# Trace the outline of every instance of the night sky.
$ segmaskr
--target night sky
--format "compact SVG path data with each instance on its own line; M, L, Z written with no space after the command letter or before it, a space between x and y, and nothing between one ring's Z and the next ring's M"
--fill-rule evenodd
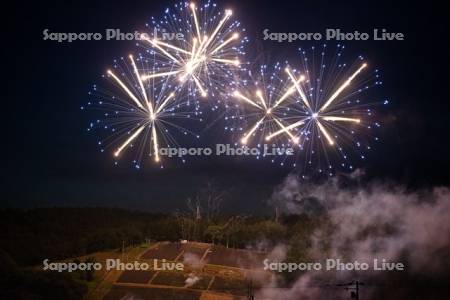
M84 104L90 87L111 64L112 60L135 50L133 42L119 41L80 41L65 43L43 40L43 30L47 28L53 32L104 32L106 28L119 28L126 33L141 29L151 16L160 17L165 8L173 5L173 1L90 1L45 1L31 4L21 3L14 12L14 20L9 29L13 36L14 76L8 86L12 90L4 102L3 119L7 127L3 146L8 152L3 173L4 192L2 207L29 207L55 205L85 206L102 205L153 210L168 210L180 208L187 197L194 196L200 186L212 178L220 187L230 191L228 208L248 212L255 211L254 204L263 202L291 170L274 166L267 162L254 162L250 160L210 158L200 163L173 166L162 170L150 167L151 161L143 162L144 168L138 171L125 163L116 168L110 156L100 153L96 145L97 137L85 131L89 118L78 109ZM448 173L450 165L448 107L448 82L442 62L448 53L443 46L448 34L438 8L421 6L405 1L254 1L217 0L222 8L230 7L247 30L251 45L264 50L264 56L289 59L299 46L320 46L322 42L294 42L289 44L263 40L262 30L268 28L272 32L324 32L325 28L340 28L344 31L361 31L372 32L374 28L385 28L391 32L403 32L406 37L405 41L357 41L344 43L349 53L362 54L382 71L383 86L381 92L392 102L383 115L382 142L374 145L374 150L363 164L369 179L390 180L415 188L450 184ZM3 57L8 65L13 61L10 57ZM329 41L330 47L338 42Z

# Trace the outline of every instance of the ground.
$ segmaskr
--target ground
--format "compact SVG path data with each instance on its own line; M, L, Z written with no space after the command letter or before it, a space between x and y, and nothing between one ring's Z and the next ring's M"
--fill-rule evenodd
M156 270L138 271L107 271L103 270L96 273L94 281L86 298L95 300L100 299L112 300L117 299L165 299L210 300L215 299L222 300L247 299L250 283L254 286L261 284L261 280L270 280L270 274L262 270L265 253L247 250L227 248L204 243L183 243L160 242L127 248L123 254L117 251L97 253L93 255L97 261L104 263L106 258L119 258L124 261L134 261L147 262L152 267L154 258L160 260L164 259L169 262L182 262L186 268L182 271L160 271ZM259 282L255 282L252 278L258 278Z

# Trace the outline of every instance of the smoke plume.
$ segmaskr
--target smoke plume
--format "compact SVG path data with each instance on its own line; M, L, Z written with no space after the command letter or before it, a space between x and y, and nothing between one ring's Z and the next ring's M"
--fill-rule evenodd
M358 171L348 176L338 176L320 184L313 184L302 181L296 176L288 176L272 195L271 203L286 215L302 215L323 220L323 224L311 234L308 255L312 261L324 261L329 258L338 259L344 262L368 262L372 267L374 259L404 263L405 271L322 271L307 271L299 274L296 280L287 289L262 289L259 296L274 299L349 299L349 291L339 287L338 284L359 280L365 282L365 286L360 287L365 299L379 299L383 297L389 299L425 299L429 296L448 294L448 288L442 289L441 282L448 278L450 267L450 189L446 187L435 187L427 190L411 191L404 187L390 183L373 182L361 184L360 179L364 172Z

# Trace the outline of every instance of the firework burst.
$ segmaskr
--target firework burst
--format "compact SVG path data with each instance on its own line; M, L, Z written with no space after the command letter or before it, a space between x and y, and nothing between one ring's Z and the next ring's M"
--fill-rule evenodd
M305 81L297 85L289 115L286 119L290 124L285 128L266 136L268 140L288 130L299 137L299 159L294 164L300 163L304 168L309 167L321 172L331 175L336 168L351 170L354 168L355 159L363 161L366 157L366 152L371 149L371 141L378 139L371 130L380 126L374 117L373 107L381 102L372 98L372 94L367 92L370 88L380 85L378 70L371 69L361 55L353 64L348 64L343 61L343 55L344 46L337 45L334 55L326 55L326 44L320 49L310 48L309 51L299 48L301 56L299 70L291 69L285 69L292 81L297 71L305 76Z
M160 163L161 158L159 152L161 146L167 147L178 146L176 134L199 136L181 126L185 119L192 119L201 120L201 113L195 103L180 100L177 96L179 90L176 86L172 86L167 77L164 82L159 81L157 85L153 80L142 81L142 69L147 69L151 64L140 56L136 59L131 55L115 62L114 68L110 69L104 77L115 86L115 90L104 90L94 86L93 91L89 94L97 99L88 103L89 106L102 111L104 118L90 123L89 131L95 127L100 127L107 131L108 135L105 139L99 142L102 153L107 148L113 148L112 153L117 159L128 149L136 149L133 162L138 169L141 159L146 152L156 163Z
M274 131L283 133L289 138L289 142L296 144L300 140L290 132L284 123L284 119L286 115L285 111L288 97L289 99L295 91L295 87L306 78L301 75L297 78L293 78L293 83L287 83L278 77L278 73L281 65L277 63L274 68L274 72L270 76L266 74L267 72L267 65L261 66L257 79L251 81L253 86L246 88L240 88L235 90L232 95L237 101L239 106L244 105L250 107L231 118L240 120L245 119L245 128L238 126L239 130L244 132L240 139L241 144L246 145L251 138L259 134L264 135ZM260 138L257 142L261 142Z
M240 88L232 94L241 103L236 106L244 105L250 107L226 118L240 124L227 127L230 131L243 132L239 142L246 145L253 136L258 142L258 148L263 142L276 144L284 147L293 146L296 153L294 160L284 156L280 162L283 166L287 162L302 170L313 169L330 174L337 168L354 169L353 158L365 159L365 153L371 149L370 140L379 140L370 130L380 126L378 122L374 121L372 107L380 102L371 100L366 90L380 84L378 70L370 71L369 65L360 57L353 65L348 65L342 61L343 46L338 45L335 55L329 56L325 54L326 45L318 52L313 46L310 52L300 49L301 55L300 65L298 69L291 67L288 62L283 68L278 62L273 71L267 75L262 72L268 68L263 66L257 80L249 80L256 89Z
M160 21L152 20L151 24L146 25L150 28L151 35L143 35L143 40L147 43L143 46L151 47L146 51L149 55L159 59L157 70L150 70L142 76L142 81L162 77L171 76L177 80L179 85L183 86L188 85L188 90L194 95L198 93L205 98L209 93L214 97L214 91L224 88L234 79L235 72L240 66L239 56L243 54L243 45L247 38L242 38L243 31L240 27L240 23L232 20L232 10L227 10L215 14L216 5L210 2L198 7L193 3L182 2L177 4L173 10L167 8L164 18ZM164 36L168 37L168 33L175 33L182 36L181 38L163 38Z

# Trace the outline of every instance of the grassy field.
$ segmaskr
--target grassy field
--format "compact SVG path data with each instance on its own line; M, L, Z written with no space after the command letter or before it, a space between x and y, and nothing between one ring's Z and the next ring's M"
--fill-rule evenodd
M157 272L151 271L141 271L137 270L135 271L123 271L117 281L119 283L137 283L144 284L148 283L155 274Z
M247 292L247 284L245 281L237 279L229 278L215 277L215 278L211 286L211 290L212 290L224 293L236 295L245 295Z
M186 245L185 244L175 243L159 243L159 244L142 254L141 259L164 259L168 260L173 261L177 258L186 247Z
M185 282L188 277L188 274L179 272L158 272L158 273L154 279L150 284L159 285L172 286L177 287L181 287L185 286Z
M262 262L265 258L265 253L239 249L233 249L227 248L220 246L216 246L211 248L206 257L206 262L209 264L226 266L247 269L253 269L262 268L263 266Z

